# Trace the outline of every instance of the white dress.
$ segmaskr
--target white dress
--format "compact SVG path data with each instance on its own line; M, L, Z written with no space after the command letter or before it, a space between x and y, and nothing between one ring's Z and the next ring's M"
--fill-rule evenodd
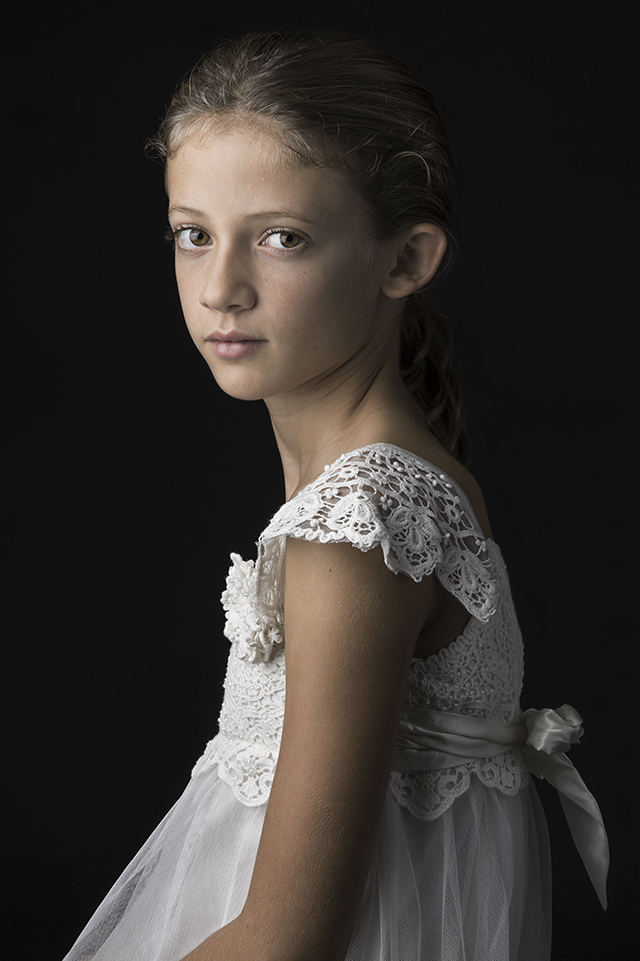
M245 901L276 764L284 712L285 654L281 568L286 537L350 543L364 552L380 545L389 570L417 580L432 572L472 615L462 635L431 657L413 660L405 694L408 713L416 709L504 725L513 732L519 723L524 654L504 563L496 543L485 540L466 496L446 474L417 456L393 445L374 444L344 455L277 512L260 538L256 563L234 556L222 600L227 614L225 633L231 644L219 730L196 765L185 791L105 898L64 961L178 961L213 932L238 915ZM385 807L348 961L546 961L550 954L550 867L546 824L520 744L512 744L495 755L420 771L405 761L391 773Z

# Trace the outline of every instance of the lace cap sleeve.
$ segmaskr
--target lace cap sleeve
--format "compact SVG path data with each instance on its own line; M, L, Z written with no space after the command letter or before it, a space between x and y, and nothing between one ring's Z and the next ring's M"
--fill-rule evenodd
M396 574L402 572L417 581L434 572L445 588L457 597L471 614L486 622L495 611L496 579L487 545L462 494L452 481L433 466L406 451L389 445L376 444L344 455L331 465L310 485L281 507L261 536L259 543L259 566L262 572L262 600L270 604L275 600L264 595L276 591L285 538L292 537L322 542L348 542L364 552L380 545L387 567Z

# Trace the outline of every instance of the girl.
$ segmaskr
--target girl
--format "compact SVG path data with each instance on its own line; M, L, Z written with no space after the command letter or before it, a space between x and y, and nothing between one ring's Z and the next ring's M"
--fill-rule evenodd
M460 387L451 367L448 329L423 292L445 268L450 251L452 152L433 99L407 67L364 40L344 35L258 34L220 48L204 59L176 92L153 145L164 159L179 292L189 332L221 388L236 398L266 402L283 464L286 499L259 539L256 563L234 555L223 599L231 648L218 733L198 761L187 789L100 906L65 960L126 961L392 961L543 961L550 953L548 844L545 824L529 771L559 786L572 830L603 904L607 861L606 838L597 806L563 752L581 735L580 718L572 708L521 713L522 645L502 556L494 541L480 488L468 470Z

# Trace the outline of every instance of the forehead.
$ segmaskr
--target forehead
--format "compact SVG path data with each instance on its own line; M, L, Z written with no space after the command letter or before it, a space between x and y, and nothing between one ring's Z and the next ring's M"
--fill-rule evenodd
M243 125L230 128L214 129L184 142L167 163L167 190L171 203L195 207L196 203L186 202L196 196L219 206L223 201L226 207L251 207L257 203L282 203L283 199L296 200L323 210L344 206L345 197L352 194L345 175L340 170L306 164L286 145L275 130Z

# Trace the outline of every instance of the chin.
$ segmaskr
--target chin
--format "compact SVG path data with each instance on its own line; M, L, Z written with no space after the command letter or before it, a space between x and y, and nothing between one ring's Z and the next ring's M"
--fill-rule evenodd
M230 383L224 378L218 378L214 376L217 386L228 396L241 401L255 401L264 400L266 396L264 392L246 385L241 385Z

